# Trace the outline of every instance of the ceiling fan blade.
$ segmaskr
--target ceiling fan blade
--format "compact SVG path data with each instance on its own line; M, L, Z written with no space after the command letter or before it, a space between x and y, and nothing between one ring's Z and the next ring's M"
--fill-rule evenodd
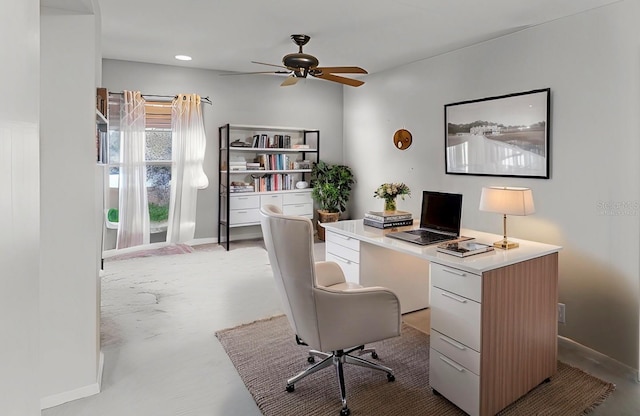
M260 71L256 72L242 72L222 73L218 75L225 75L223 76L230 75L239 75L260 74L290 74L290 71Z
M318 67L314 69L319 70L325 73L350 73L365 74L369 74L366 70L362 68L353 66L342 66L338 67Z
M282 86L288 86L293 85L297 83L298 79L299 78L294 75L291 75L285 79L281 85Z
M336 82L351 86L356 87L360 86L364 84L364 82L359 80L343 77L328 73L323 73L317 75L311 74L312 76L330 81Z
M276 67L283 68L287 69L285 68L287 67L280 65L272 64L260 62L255 61L251 61L251 63L270 66Z

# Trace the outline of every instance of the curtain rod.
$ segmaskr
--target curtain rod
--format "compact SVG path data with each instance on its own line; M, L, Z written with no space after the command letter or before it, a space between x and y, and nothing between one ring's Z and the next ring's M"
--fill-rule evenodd
M144 97L150 97L169 98L173 99L177 98L177 95L172 96L166 95L146 94L140 94ZM209 96L205 97L201 97L201 102L203 102L211 105L212 103L209 97ZM108 92L111 94L123 95L123 92Z

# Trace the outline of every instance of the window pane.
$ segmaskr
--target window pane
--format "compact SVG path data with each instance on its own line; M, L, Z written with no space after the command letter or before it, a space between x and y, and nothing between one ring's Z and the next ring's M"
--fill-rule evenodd
M119 167L115 167L111 166L110 168L109 166L109 187L112 188L119 188Z
M150 219L151 222L162 222L167 220L168 214L170 195L171 166L147 166L147 185Z
M117 130L109 130L108 148L109 154L109 160L108 158L109 163L119 163L120 161L119 153L120 141L120 132Z
M167 161L171 160L172 135L170 130L152 130L146 129L146 142L145 159L148 161Z

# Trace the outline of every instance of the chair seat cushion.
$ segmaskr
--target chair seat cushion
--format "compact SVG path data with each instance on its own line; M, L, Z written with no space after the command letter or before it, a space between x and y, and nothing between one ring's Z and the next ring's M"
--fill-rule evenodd
M326 287L335 290L341 290L358 289L364 287L356 283L350 282L345 282L343 283L339 283L334 285L328 286Z

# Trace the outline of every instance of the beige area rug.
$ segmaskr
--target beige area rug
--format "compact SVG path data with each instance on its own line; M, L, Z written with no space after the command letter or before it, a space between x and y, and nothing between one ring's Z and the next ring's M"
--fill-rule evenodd
M216 332L217 336L264 416L301 416L338 415L341 407L338 387L335 372L330 369L323 370L308 377L296 384L294 393L285 392L286 379L306 368L307 347L296 345L293 334L284 315ZM446 400L433 394L428 383L429 336L404 324L402 336L372 344L377 350L382 364L393 368L397 381L388 383L384 373L350 365L345 366L345 379L348 405L352 416L411 416L434 415L441 416L466 414ZM559 362L557 375L548 383L542 384L501 412L500 415L525 415L566 416L586 414L605 400L615 387L580 370Z

